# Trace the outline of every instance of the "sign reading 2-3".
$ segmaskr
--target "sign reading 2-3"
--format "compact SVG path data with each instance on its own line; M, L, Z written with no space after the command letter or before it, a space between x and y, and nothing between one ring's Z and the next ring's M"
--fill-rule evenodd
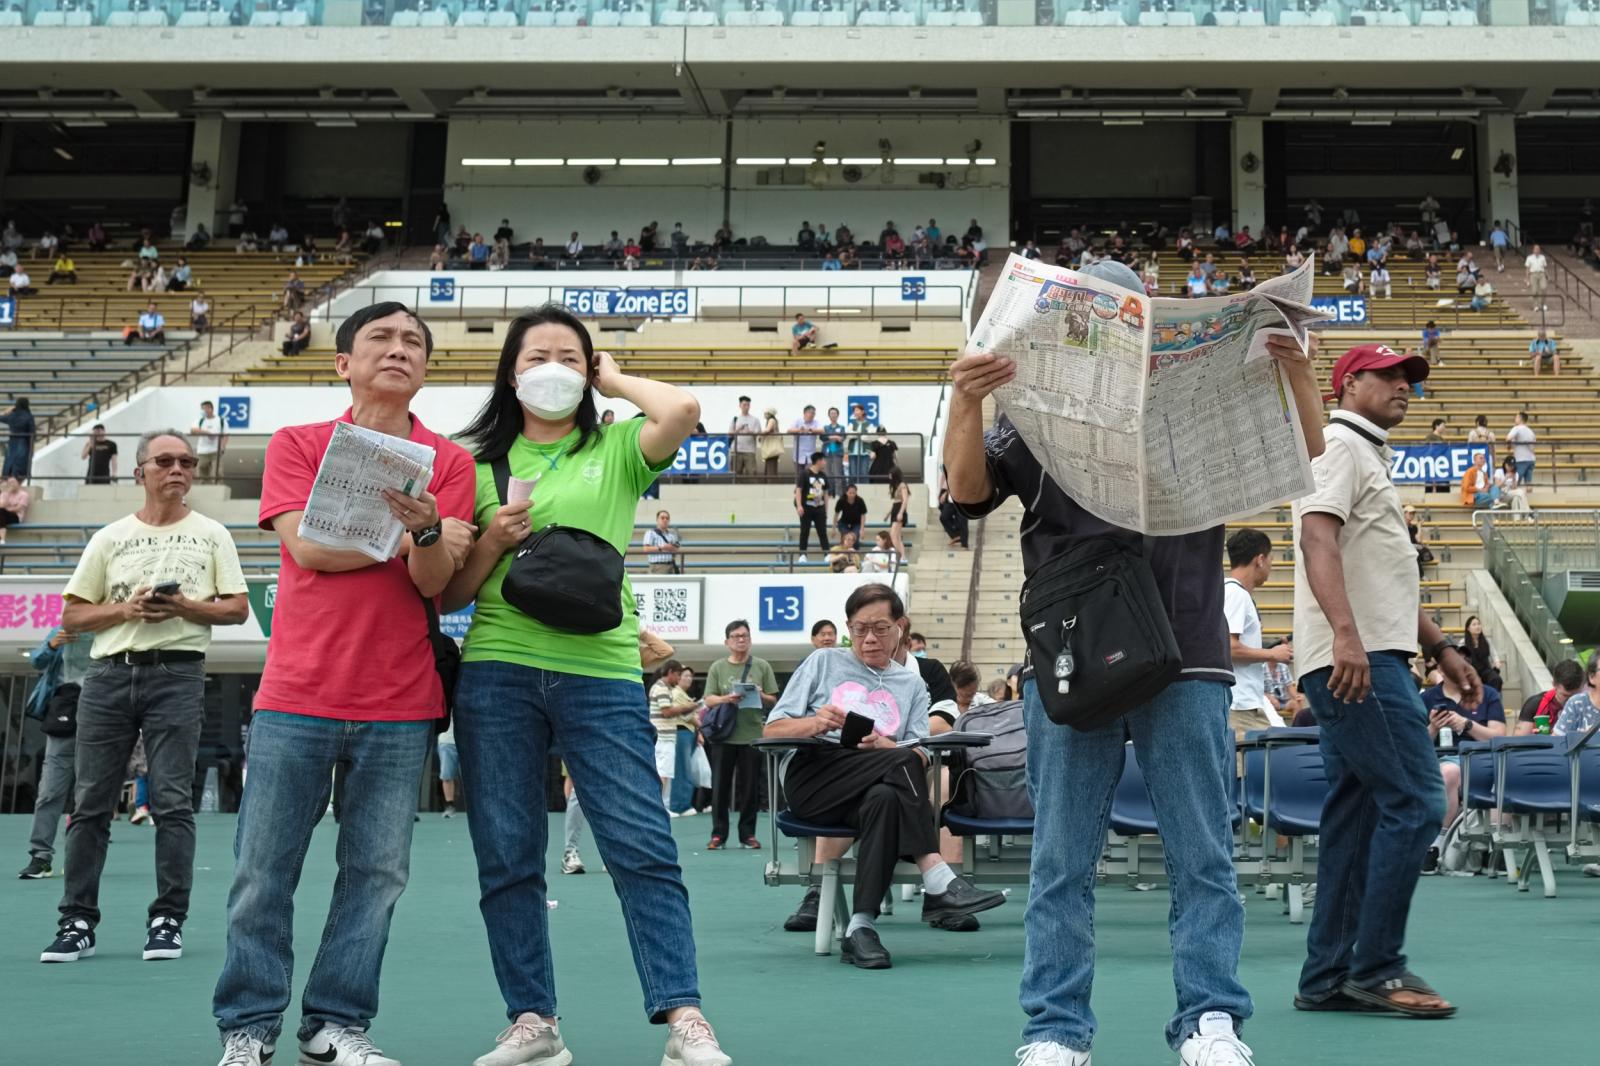
M251 400L249 396L220 396L218 400L218 414L224 427L230 430L242 430L250 428Z
M762 586L759 591L760 610L759 615L759 628L766 632L800 632L805 630L804 586L784 586L774 587Z

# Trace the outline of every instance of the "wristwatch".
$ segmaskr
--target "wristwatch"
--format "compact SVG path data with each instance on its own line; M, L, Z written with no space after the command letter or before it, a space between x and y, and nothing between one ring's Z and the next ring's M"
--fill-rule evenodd
M419 548L429 548L438 542L442 535L442 521L436 521L434 524L419 532L413 533L413 541Z

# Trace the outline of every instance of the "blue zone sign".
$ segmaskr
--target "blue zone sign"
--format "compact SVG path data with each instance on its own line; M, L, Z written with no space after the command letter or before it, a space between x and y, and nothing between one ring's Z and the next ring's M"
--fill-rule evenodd
M675 475L717 475L730 473L730 444L727 436L695 436L687 439L680 448L668 473Z
M1391 463L1391 476L1394 483L1411 484L1459 484L1477 454L1489 454L1489 446L1481 444L1396 444L1391 446L1394 454Z
M690 291L686 288L678 289L649 289L633 288L624 290L592 288L577 289L569 288L564 290L562 303L577 316L589 316L681 317L691 315Z
M805 630L804 586L765 587L759 588L759 626L763 632L799 632Z
M16 300L11 297L0 298L0 327L16 325Z
M1336 297L1323 296L1311 298L1310 305L1325 312L1327 322L1342 325L1364 325L1368 323L1368 309L1367 298L1360 296L1342 296Z
M455 280L450 277L437 277L430 279L429 290L429 302L451 302L455 301L456 289Z

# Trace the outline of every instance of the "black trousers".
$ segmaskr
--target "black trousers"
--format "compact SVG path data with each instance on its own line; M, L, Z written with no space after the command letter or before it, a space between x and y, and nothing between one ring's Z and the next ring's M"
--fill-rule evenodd
M953 502L947 500L939 505L939 516L941 525L950 539L958 540L962 547L969 547L969 521Z
M764 764L764 758L760 751L747 744L711 744L709 756L713 768L712 835L728 840L730 810L736 793L739 807L738 838L741 842L755 836Z
M919 754L913 749L870 750L831 748L800 750L785 773L784 786L790 811L809 822L848 826L856 831L856 878L853 889L852 912L876 915L890 886L897 861L938 852L939 842L927 787L926 768Z
M827 517L826 508L812 507L804 507L800 520L800 540L799 549L802 554L808 550L811 528L815 528L819 543L819 549L826 553L830 548L827 530Z

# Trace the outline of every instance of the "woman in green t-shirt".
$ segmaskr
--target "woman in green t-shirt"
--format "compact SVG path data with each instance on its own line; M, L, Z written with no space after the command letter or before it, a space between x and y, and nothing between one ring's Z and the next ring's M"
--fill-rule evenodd
M623 374L608 353L596 354L585 326L563 307L551 305L519 315L508 327L492 392L465 435L477 458L476 545L444 595L445 611L476 602L456 695L455 727L493 967L512 1023L476 1066L571 1062L558 1026L548 933L545 869L547 844L546 767L553 751L570 767L581 802L621 901L649 1019L670 1024L665 1061L677 1066L730 1066L700 1008L690 911L656 771L653 731L641 678L637 615L629 582L621 582L622 623L608 633L582 634L543 624L506 603L500 589L514 550L531 531L553 523L587 530L626 553L640 495L671 462L700 415L697 400L682 388ZM502 505L491 463L506 459L513 483L534 481L530 500ZM645 417L601 425L593 392L638 406Z

